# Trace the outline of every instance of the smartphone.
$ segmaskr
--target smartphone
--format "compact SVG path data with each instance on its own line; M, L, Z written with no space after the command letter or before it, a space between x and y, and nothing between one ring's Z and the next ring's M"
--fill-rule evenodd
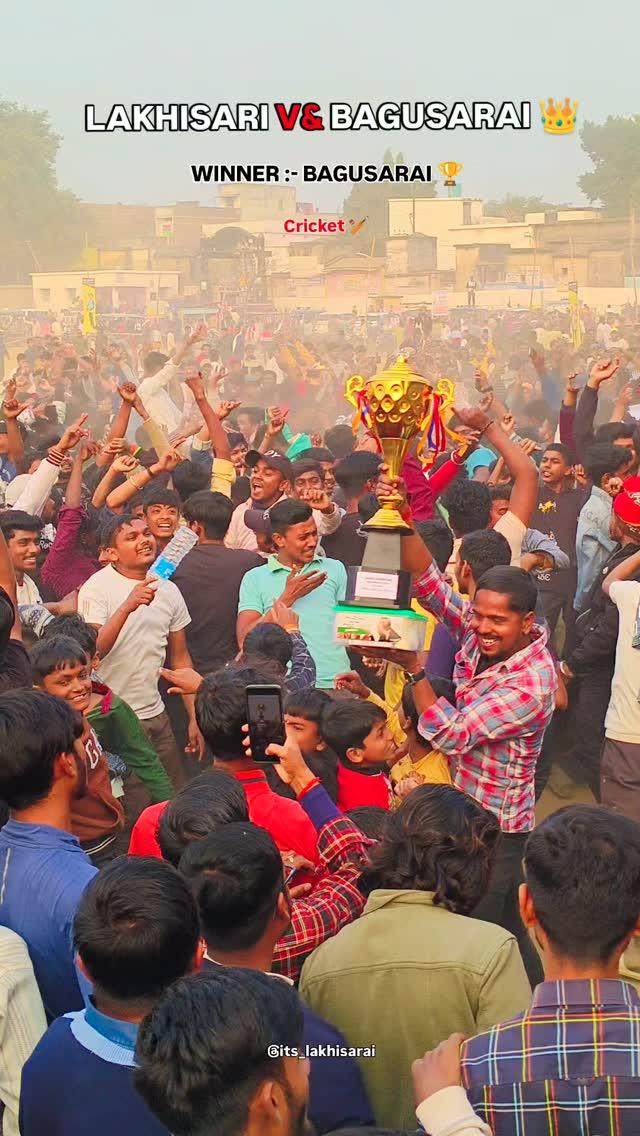
M250 684L246 686L247 716L252 757L255 762L278 764L277 757L266 754L267 747L272 743L283 745L286 738L283 711L281 687L275 684Z

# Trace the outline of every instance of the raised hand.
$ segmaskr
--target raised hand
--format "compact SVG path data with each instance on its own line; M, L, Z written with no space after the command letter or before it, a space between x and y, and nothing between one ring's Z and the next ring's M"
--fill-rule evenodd
M348 672L336 676L334 680L335 689L340 690L346 690L361 699L366 700L371 692L359 675L355 672Z
M219 404L219 406L215 408L216 415L220 421L224 420L232 413L242 405L241 400L225 400Z
M123 400L129 403L133 406L135 404L137 397L137 387L131 382L126 382L117 387L118 393Z
M129 613L133 613L141 606L149 606L155 597L158 584L157 578L149 575L145 580L134 587L125 601L125 605Z
M300 569L291 569L285 588L280 598L285 605L290 608L298 600L311 593L323 584L328 576L325 572L315 571L300 575Z
M127 475L137 469L139 464L136 458L127 453L119 453L112 462L111 468L113 471Z
M34 404L34 400L30 399L24 402L20 402L14 398L5 400L3 404L4 417L8 420L15 419L26 410L31 408Z
M73 449L83 438L87 437L87 431L83 430L88 417L88 413L83 413L76 420L67 427L58 445L59 450L67 451Z
M595 363L592 368L590 374L590 381L592 385L599 387L601 383L610 379L615 375L620 365L620 358L601 360Z
M183 459L181 455L174 449L168 449L159 459L156 468L161 471L173 472Z

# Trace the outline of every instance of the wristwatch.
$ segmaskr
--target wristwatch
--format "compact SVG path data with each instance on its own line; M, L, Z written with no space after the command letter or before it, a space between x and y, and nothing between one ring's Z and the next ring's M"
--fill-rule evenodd
M412 686L426 678L426 676L423 667L418 672L414 673L406 671L404 672L405 676L406 684Z

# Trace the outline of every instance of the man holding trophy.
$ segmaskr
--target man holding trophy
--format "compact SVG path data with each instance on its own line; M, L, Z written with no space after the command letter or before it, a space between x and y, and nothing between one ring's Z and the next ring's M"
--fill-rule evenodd
M362 422L377 440L385 462L378 490L381 507L365 527L369 534L362 569L350 569L346 602L337 609L336 628L338 637L374 657L386 659L404 667L420 717L418 730L434 749L447 756L454 785L497 816L504 833L489 892L475 914L510 930L517 937L530 980L537 981L541 975L540 961L519 918L518 901L522 854L528 833L534 827L535 769L544 734L554 710L557 680L545 630L534 623L537 589L530 575L516 566L490 568L479 580L473 602L464 599L445 581L420 537L411 530L411 515L399 473L410 439L422 429L430 451L443 449L445 428L439 418L442 410L438 393L401 358L391 369L366 381L350 379L346 394L358 408L354 426ZM455 705L437 697L425 673L410 603L412 595L449 630L458 647L454 671ZM474 412L468 416L490 444L503 450L505 436L496 425ZM398 636L391 646L377 638L381 615L386 615ZM348 639L349 626L361 632Z

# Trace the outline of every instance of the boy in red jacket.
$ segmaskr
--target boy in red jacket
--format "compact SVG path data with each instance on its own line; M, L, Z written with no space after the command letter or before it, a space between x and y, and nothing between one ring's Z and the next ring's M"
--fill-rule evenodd
M370 702L350 699L330 702L322 713L321 732L323 740L339 759L337 807L343 812L363 806L376 806L389 809L392 797L388 774L388 761L394 750L393 738L384 709Z

